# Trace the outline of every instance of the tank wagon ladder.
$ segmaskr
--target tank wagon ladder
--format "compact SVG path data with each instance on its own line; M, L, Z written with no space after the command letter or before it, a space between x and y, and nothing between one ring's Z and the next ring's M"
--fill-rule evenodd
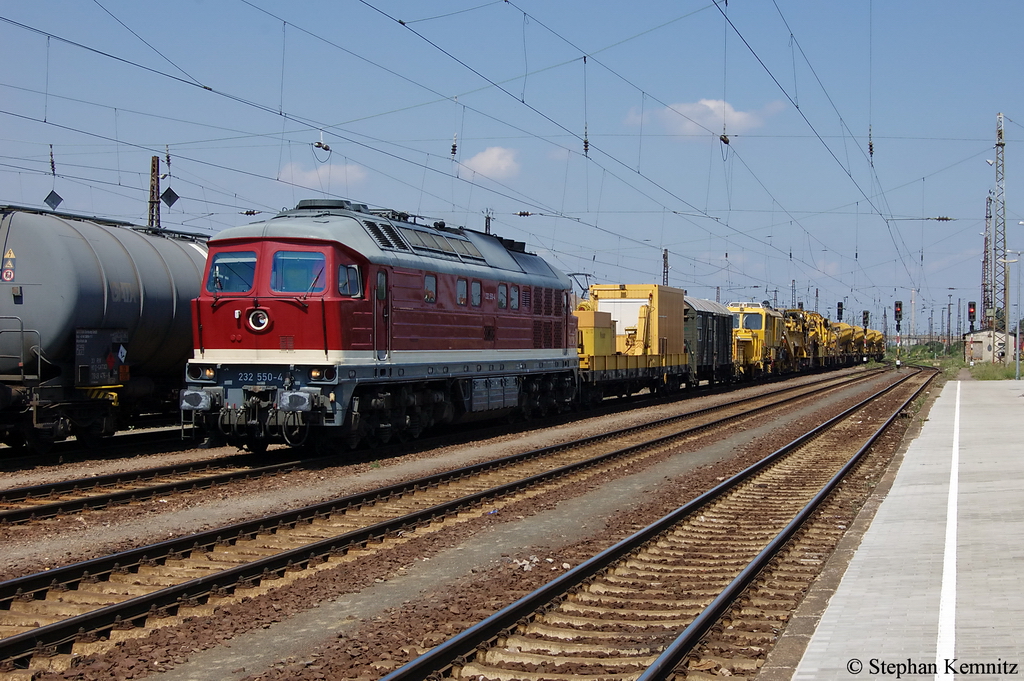
M12 333L19 333L19 346L23 351L18 354L0 354L0 358L13 359L18 359L21 370L19 374L0 375L0 381L18 381L25 383L32 381L40 381L42 360L40 353L36 352L36 373L33 375L24 373L26 364L24 355L25 339L26 334L31 334L35 336L37 343L32 347L37 349L41 347L41 340L39 331L30 329L26 331L22 318L15 316L0 316L0 320L9 321L18 321L19 330L0 328L0 347L3 347L3 336Z

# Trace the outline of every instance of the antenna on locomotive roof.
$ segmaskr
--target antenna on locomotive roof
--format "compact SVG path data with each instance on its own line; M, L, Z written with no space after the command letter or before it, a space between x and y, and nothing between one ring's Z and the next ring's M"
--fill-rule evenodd
M490 235L491 233L491 228L492 210L488 208L485 211L485 234Z

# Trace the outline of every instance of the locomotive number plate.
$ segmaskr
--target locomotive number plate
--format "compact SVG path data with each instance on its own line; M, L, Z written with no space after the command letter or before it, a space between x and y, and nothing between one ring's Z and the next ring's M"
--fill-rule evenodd
M241 384L255 384L278 383L283 382L283 373L279 372L259 372L243 371L237 373L237 381Z

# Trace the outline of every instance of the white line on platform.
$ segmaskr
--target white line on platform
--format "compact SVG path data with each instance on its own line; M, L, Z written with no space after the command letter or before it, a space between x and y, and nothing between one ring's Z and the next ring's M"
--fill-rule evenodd
M955 641L956 589L957 554L957 514L960 416L960 400L961 382L957 381L954 415L951 466L947 504L947 512L943 566L939 612L936 658L936 670L945 670L944 659L954 659ZM936 681L946 678L940 673L935 675Z

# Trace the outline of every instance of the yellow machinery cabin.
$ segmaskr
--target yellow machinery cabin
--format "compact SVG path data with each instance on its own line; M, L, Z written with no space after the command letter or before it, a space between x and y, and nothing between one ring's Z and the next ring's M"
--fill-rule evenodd
M737 375L747 378L754 378L761 375L782 373L790 355L785 333L785 325L782 313L765 303L749 302L732 302L727 306L734 316L733 331L733 356Z

